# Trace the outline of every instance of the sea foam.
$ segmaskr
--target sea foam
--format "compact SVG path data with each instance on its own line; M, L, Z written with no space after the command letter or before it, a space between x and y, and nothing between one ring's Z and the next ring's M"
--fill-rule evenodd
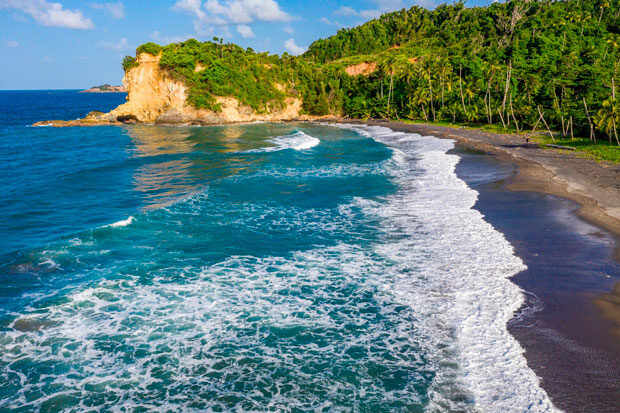
M298 151L310 149L320 144L320 140L301 131L297 131L288 135L280 136L268 140L266 141L276 146L272 146L248 151L246 152L272 152L290 149L296 150Z
M107 226L107 227L114 228L125 227L133 223L135 219L133 216L129 216L127 219L121 220L108 225Z
M464 391L476 410L494 412L556 411L545 391L540 386L540 380L527 365L523 349L507 330L507 323L524 303L524 294L509 278L526 269L507 240L486 221L481 213L474 209L478 194L455 175L455 169L460 158L447 152L454 147L453 141L396 132L384 127L340 125L345 128L351 128L393 148L394 154L390 171L399 187L398 193L382 204L365 203L366 211L384 218L384 231L392 235L401 234L395 241L377 246L377 252L392 260L401 276L385 286L397 296L400 301L414 308L420 321L420 331L432 360L439 368L430 393L432 410L469 410L469 402L455 402L455 394Z

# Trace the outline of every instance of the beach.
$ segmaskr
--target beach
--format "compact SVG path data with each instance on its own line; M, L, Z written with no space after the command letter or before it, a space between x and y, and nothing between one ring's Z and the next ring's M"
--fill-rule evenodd
M509 323L509 331L524 348L528 365L541 379L541 384L558 408L571 412L593 411L602 412L617 411L620 391L620 352L618 283L620 276L618 260L618 236L620 229L616 206L620 204L620 166L603 165L570 153L524 146L523 137L421 124L412 125L393 122L367 122L398 130L457 140L458 144L454 151L462 158L455 173L480 194L475 206L495 228L503 233L528 268L511 279L526 292L526 304ZM495 171L498 179L477 181L482 164Z
M564 151L542 148L535 144L525 145L525 136L493 133L475 129L457 128L426 124L407 124L400 122L380 122L370 121L366 124L385 126L397 131L411 132L443 138L453 139L466 147L485 151L513 163L518 166L518 174L510 183L510 190L533 191L557 196L575 201L580 205L578 213L582 218L611 232L617 237L620 235L620 165L610 165L602 163ZM616 250L616 257L620 258L620 253Z

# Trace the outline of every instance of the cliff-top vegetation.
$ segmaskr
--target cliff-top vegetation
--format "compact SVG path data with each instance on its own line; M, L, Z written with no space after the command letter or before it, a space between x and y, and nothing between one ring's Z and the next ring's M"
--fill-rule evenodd
M288 95L303 98L305 113L317 115L331 114L354 118L387 118L497 125L520 132L534 129L547 132L551 139L569 139L580 135L592 142L603 139L619 146L620 102L617 87L620 76L620 0L598 0L534 1L514 0L485 7L466 8L463 2L439 6L432 11L417 6L385 15L355 28L339 30L335 36L315 41L304 55L296 57L285 54L281 56L259 53L216 39L209 42L188 41L164 46L148 43L139 47L137 53L161 54L160 65L172 75L184 80L189 88L188 102L196 107L218 110L214 96L233 96L256 111L264 111L275 105L281 105ZM363 74L351 75L345 70L361 63L368 63ZM122 64L127 71L136 64L134 57L127 57Z

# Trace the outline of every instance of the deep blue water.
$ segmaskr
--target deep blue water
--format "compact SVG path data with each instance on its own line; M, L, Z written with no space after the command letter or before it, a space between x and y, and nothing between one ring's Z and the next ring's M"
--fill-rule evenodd
M449 153L453 142L377 128L302 124L258 124L203 128L132 125L121 127L68 128L30 127L37 120L78 118L91 110L108 110L123 102L125 95L42 92L0 92L0 218L0 381L0 405L11 409L76 410L103 408L158 410L412 411L431 410L550 410L551 404L522 357L520 347L506 331L506 322L523 301L522 293L507 278L525 268L509 243L472 208L478 195L453 173L459 157ZM480 179L497 179L487 170Z

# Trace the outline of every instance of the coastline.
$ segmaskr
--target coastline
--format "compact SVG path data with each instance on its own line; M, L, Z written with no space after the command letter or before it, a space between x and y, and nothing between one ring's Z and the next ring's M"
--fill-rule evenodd
M509 189L516 191L530 191L552 195L577 202L580 206L577 212L581 218L614 234L618 242L615 256L620 262L620 165L607 165L564 151L540 148L534 145L524 146L524 137L519 135L499 134L472 129L454 128L429 124L407 124L400 122L341 120L350 123L363 123L375 126L384 126L396 131L409 132L455 140L465 147L490 153L517 165L518 173L510 182Z
M528 364L541 380L541 384L558 407L566 411L614 411L620 388L620 222L614 205L620 205L620 165L606 165L569 153L535 147L525 147L522 136L502 135L475 130L452 128L432 125L389 122L337 120L341 122L387 127L393 130L456 140L455 153L462 158L456 173L470 185L475 186L480 195L476 208L514 245L516 253L529 268L511 279L526 293L526 304L508 324L508 329L524 349ZM467 179L467 162L478 165L485 162L491 168L501 169L510 166L512 170L496 181L478 184L475 177Z
M620 271L620 265L613 258L614 238L612 234L593 225L575 215L578 204L573 201L537 192L510 190L509 186L519 168L505 159L458 145L452 152L461 158L456 171L457 175L479 193L475 207L513 246L515 253L528 267L510 280L524 291L526 302L507 325L508 331L523 347L528 365L540 379L541 384L556 406L568 412L599 411L614 411L620 391L620 341L614 333L613 324L601 316L595 302L596 297L609 292Z

